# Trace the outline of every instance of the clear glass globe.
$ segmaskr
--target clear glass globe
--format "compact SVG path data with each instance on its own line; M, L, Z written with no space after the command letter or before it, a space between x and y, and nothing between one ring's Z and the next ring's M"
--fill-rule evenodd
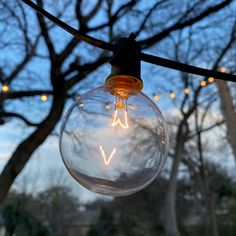
M81 185L90 190L97 193L113 196L120 196L129 195L142 189L152 182L161 170L165 162L168 150L168 132L165 120L161 112L155 104L145 95L141 92L133 91L131 89L119 91L114 95L107 86L102 86L87 93L80 97L68 110L63 120L60 135L60 151L64 162L69 172Z

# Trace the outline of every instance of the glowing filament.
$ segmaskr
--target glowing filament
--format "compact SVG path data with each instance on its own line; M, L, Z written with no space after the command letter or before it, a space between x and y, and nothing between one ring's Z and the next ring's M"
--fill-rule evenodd
M111 126L113 127L119 124L123 129L127 129L129 128L128 121L128 115L127 111L124 111L124 125L122 122L120 118L116 116L118 116L118 112L119 111L115 110L114 116Z
M107 160L106 155L101 145L99 147L102 157L104 161L105 165L109 165L111 160L112 160L112 159L116 152L116 148L113 148L112 152L111 153L108 158Z

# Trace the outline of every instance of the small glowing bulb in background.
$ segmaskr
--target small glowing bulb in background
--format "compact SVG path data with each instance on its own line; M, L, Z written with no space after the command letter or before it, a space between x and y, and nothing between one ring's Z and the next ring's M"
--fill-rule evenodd
M48 100L48 96L45 94L44 94L40 96L41 101L46 102Z
M172 90L169 95L171 97L169 98L175 99L176 97L176 95Z
M184 92L185 92L186 95L189 95L190 93L190 89L189 88L185 88Z
M204 87L207 85L206 81L204 80L203 79L200 83L201 86Z
M227 71L226 67L221 67L220 70L223 74L224 73Z
M154 95L154 100L157 101L159 100L159 96L158 95Z
M209 77L208 80L209 83L213 83L214 81L214 77Z
M129 106L129 109L133 110L137 110L136 106L132 105L133 104L129 104L128 108Z
M108 103L105 104L105 109L107 110L111 109L111 105Z
M9 86L7 84L3 84L1 88L1 90L4 94L5 93L9 92Z

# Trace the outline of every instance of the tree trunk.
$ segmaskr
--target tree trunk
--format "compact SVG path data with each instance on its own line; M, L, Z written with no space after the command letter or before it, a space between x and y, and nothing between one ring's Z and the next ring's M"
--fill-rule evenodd
M161 218L165 233L166 236L178 236L180 235L177 224L176 215L176 196L177 184L178 168L181 161L184 149L185 138L183 134L183 122L179 127L177 135L176 142L175 152L173 160L172 168L165 198L165 201L163 207L161 211Z
M202 164L204 163L201 163L200 169L200 173L202 181L203 189L203 193L205 200L206 205L209 218L210 227L211 231L211 235L214 236L219 236L219 234L217 220L215 213L215 206L213 197L209 189L207 178L206 174L205 173L204 167Z
M227 128L229 136L231 146L234 156L236 162L236 113L234 110L234 106L232 100L233 100L230 94L229 88L228 87L227 82L219 80L216 80L216 83L218 90L219 95L221 99L221 103L222 111L224 115Z
M21 143L19 145L4 168L0 176L0 206L2 205L12 184L18 175L23 169L30 158L32 154L45 140L52 131L60 118L62 114L64 107L65 89L64 84L64 80L59 77L54 77L57 78L53 85L54 92L54 96L52 106L49 114L43 122L38 126L34 132L30 135Z
M203 195L205 199L205 203L206 205L207 211L209 218L210 227L212 236L219 236L219 232L218 228L217 219L215 213L215 206L213 197L209 188L207 174L205 171L205 168L203 154L203 149L202 145L201 132L199 128L198 121L198 110L196 110L195 125L196 125L197 135L197 144L199 156L200 163L199 167L199 171L201 179L202 185L202 189Z
M211 228L212 236L217 236L221 235L219 233L218 227L217 220L215 212L215 205L214 200L212 194L208 193L209 194L208 197L208 205L210 220L211 224Z
M166 195L165 200L164 206L162 210L162 220L164 228L165 234L167 236L178 236L180 235L177 224L176 217L176 193L177 179L177 175L173 174L170 181ZM179 168L176 166L179 164L175 163L175 168Z

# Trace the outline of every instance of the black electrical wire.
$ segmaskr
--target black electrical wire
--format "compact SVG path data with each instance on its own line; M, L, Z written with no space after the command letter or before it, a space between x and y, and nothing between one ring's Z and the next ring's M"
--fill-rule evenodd
M40 14L48 19L74 36L80 40L81 40L89 44L102 49L110 51L114 51L115 50L115 46L113 44L102 41L87 35L80 31L75 29L51 14L36 4L30 0L20 0L32 8Z
M141 60L149 63L168 68L188 73L206 77L213 77L216 79L227 81L236 82L236 75L221 72L202 68L171 60L156 56L144 53L141 53ZM75 29L51 14L30 0L20 0L48 19L71 34L75 37L89 44L102 49L114 52L116 48L114 44L108 43L90 36L85 34L79 30Z
M228 73L225 73L218 71L206 69L190 65L167 59L152 55L144 53L141 54L142 61L168 68L184 72L201 76L206 77L213 77L216 79L218 79L226 81L236 82L236 75Z

